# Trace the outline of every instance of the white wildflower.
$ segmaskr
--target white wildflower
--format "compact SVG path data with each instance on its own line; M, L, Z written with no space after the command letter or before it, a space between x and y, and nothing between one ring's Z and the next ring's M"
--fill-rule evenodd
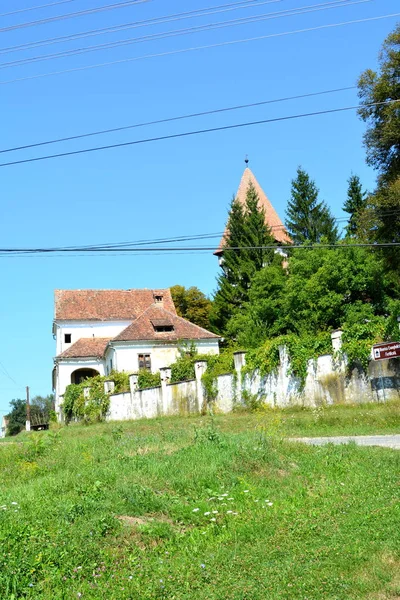
M249 490L244 490L243 493L249 493Z
M228 514L233 514L233 511L232 510L228 510L227 513Z
M11 502L11 505L18 505L18 503L16 502Z
M216 519L215 518L211 518L210 521L212 522L216 522Z
M219 511L215 510L211 512L213 512L213 514L218 514L218 512Z
M201 509L198 508L196 508L191 511L193 512L197 512Z
M273 506L273 503L272 502L268 502L267 505L269 506Z

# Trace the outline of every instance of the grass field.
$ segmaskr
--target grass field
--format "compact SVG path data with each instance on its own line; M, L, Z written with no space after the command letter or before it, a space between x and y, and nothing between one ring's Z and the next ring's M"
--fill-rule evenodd
M286 435L321 435L400 432L400 403L311 410L269 411L257 414L235 414L221 417L175 418L88 426L73 426L39 434L23 434L0 446L0 600L34 599L69 600L77 598L96 600L161 599L238 600L295 599L303 600L400 599L400 452L388 449L347 446L310 447L283 441Z

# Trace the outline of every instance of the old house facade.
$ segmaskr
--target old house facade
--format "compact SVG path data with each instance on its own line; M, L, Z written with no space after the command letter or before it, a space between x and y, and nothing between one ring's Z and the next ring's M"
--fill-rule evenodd
M178 316L169 289L153 290L134 290L56 290L53 335L56 341L56 356L54 360L53 379L56 412L59 413L63 395L67 386L72 383L79 383L88 377L96 375L107 375L114 370L132 373L144 368L154 372L173 363L178 356L181 343L193 343L201 354L219 354L218 336Z

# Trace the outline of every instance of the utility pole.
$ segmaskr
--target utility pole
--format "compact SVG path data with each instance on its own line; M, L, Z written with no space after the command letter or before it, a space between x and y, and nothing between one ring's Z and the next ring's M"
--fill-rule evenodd
M30 393L29 386L27 386L26 389L26 431L30 431L31 429L30 416Z

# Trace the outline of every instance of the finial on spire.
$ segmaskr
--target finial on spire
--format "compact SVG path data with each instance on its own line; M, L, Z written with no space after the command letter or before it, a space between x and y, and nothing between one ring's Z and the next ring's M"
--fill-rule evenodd
M245 162L245 163L247 167L249 163L249 159L247 154L246 153Z

